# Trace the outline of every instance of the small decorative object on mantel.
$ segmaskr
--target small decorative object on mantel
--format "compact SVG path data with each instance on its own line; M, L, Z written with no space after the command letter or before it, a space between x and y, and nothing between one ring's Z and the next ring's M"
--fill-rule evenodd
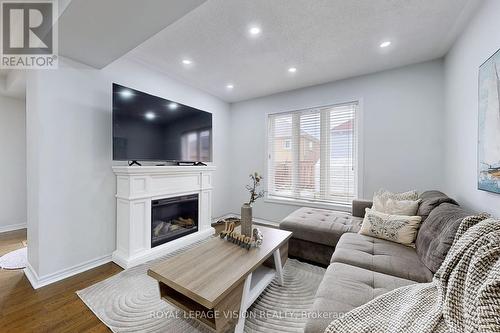
M249 176L252 182L250 185L246 185L246 189L250 192L250 199L248 203L244 203L241 208L241 230L243 235L247 236L252 237L252 204L258 199L264 196L265 192L264 190L258 191L258 187L260 186L260 181L264 178L256 172Z
M253 229L253 234L257 236L257 238L253 238L248 236L246 236L234 231L235 229L235 222L229 222L231 223L226 222L225 230L221 232L219 236L223 239L225 238L226 240L231 242L235 244L248 250L253 246L260 247L262 243L263 236L261 232L257 229Z

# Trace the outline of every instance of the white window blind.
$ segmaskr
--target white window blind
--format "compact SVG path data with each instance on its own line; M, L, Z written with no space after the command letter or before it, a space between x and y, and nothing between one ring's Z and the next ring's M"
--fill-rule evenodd
M341 205L350 205L357 194L357 140L356 115L358 106L357 102L338 105L269 115L268 122L268 198L320 202Z

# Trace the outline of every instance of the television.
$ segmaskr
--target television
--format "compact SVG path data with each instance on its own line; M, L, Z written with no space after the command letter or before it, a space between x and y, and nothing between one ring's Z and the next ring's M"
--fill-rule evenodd
M185 162L212 162L212 114L174 101L165 99L113 83L113 161L162 161Z

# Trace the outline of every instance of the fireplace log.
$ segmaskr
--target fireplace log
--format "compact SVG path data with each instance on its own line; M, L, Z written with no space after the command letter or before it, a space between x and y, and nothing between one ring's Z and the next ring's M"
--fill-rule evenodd
M186 218L179 217L173 220L174 225L175 224L185 228L188 227L192 227L194 224L194 220L190 218L184 219Z
M158 237L160 234L160 233L165 226L166 223L162 221L154 221L158 224L153 228L153 233L154 237Z

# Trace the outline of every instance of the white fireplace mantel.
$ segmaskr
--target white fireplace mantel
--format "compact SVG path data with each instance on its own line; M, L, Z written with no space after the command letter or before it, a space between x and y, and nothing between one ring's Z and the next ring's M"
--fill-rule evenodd
M116 207L117 228L116 237L116 250L112 256L113 261L124 268L128 268L163 255L184 246L205 238L213 234L215 230L211 227L212 207L212 186L214 166L113 166L113 170L116 175L117 182ZM151 248L151 201L166 198L174 197L189 194L198 194L199 203L198 231L167 243Z

